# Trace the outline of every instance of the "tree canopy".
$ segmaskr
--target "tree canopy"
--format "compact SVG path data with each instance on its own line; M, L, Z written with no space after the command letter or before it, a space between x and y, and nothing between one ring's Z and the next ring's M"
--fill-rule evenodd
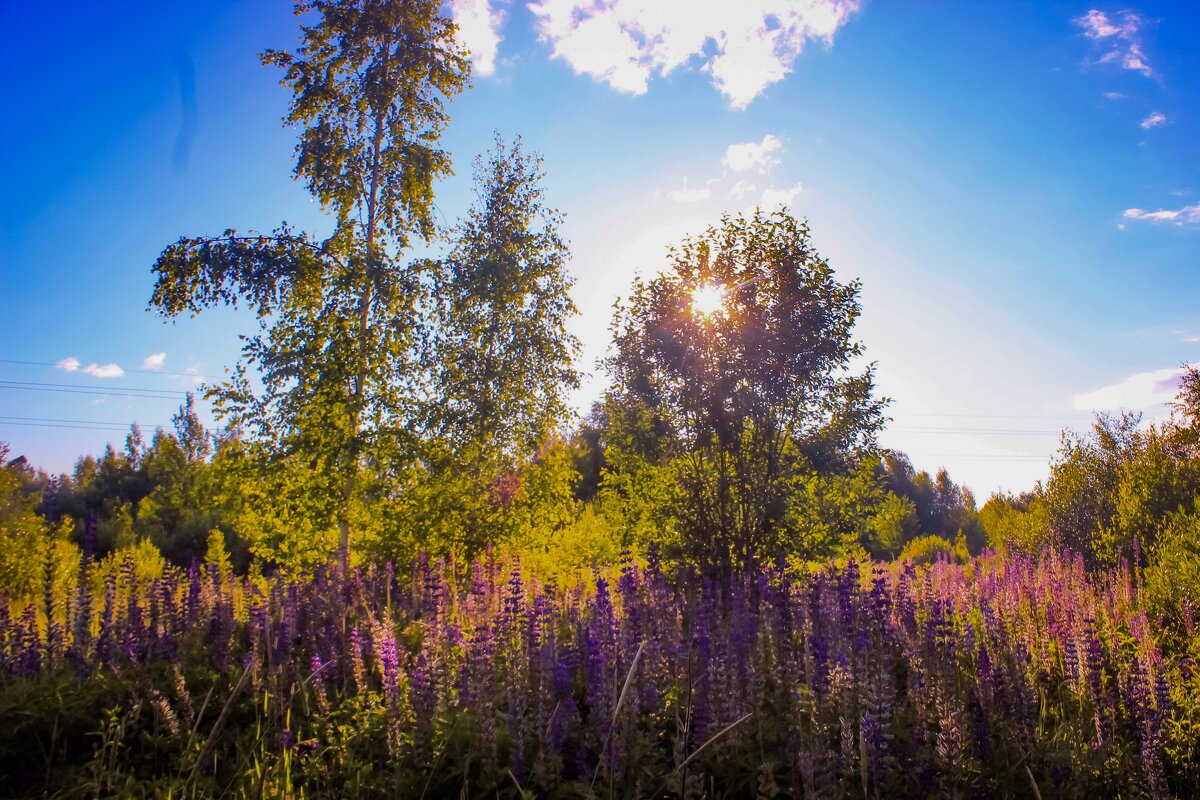
M852 474L861 462L875 453L875 439L883 421L883 401L872 396L872 366L853 371L863 349L851 336L859 311L857 281L839 283L832 268L814 249L807 224L783 211L724 217L720 225L687 239L670 253L667 269L653 278L635 280L629 300L618 309L614 325L614 347L608 364L613 380L607 411L626 455L672 469L679 488L678 521L689 532L689 546L707 563L729 566L784 551L801 533L795 520L797 487L806 477Z
M150 305L168 317L218 304L248 302L260 320L260 333L245 338L242 360L230 379L212 390L219 409L270 449L307 463L312 475L304 490L341 499L334 507L343 559L348 549L356 490L370 462L375 476L395 473L378 465L403 459L416 422L422 314L429 281L422 263L400 261L414 237L427 240L433 235L433 182L450 171L450 159L437 143L447 120L445 101L465 88L470 64L454 40L454 25L431 0L319 0L297 4L298 12L315 12L316 22L302 27L302 43L296 52L267 51L262 60L284 70L283 84L294 92L286 122L301 129L294 174L335 218L333 234L323 239L283 224L272 233L240 235L231 229L218 236L183 238L163 251L154 268L157 280Z

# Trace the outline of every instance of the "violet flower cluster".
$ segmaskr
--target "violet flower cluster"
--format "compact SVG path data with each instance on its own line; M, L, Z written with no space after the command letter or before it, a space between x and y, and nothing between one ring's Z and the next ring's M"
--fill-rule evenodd
M206 564L142 580L129 562L102 575L93 563L65 604L46 595L19 605L0 598L0 682L8 687L71 673L81 683L121 674L142 676L147 709L171 735L191 740L231 735L198 709L199 683L216 688L211 708L268 698L287 712L265 720L258 746L287 752L290 782L333 781L352 750L394 785L432 797L468 790L552 796L981 797L1074 795L1165 797L1178 793L1166 742L1180 671L1165 660L1128 569L1093 575L1071 554L984 555L966 566L848 563L808 573L772 566L727 579L663 571L654 555L555 583L522 567L518 553L489 553L472 565L422 558L406 569L368 565L343 575L335 564L305 576L243 579ZM199 774L219 773L215 746L200 749Z

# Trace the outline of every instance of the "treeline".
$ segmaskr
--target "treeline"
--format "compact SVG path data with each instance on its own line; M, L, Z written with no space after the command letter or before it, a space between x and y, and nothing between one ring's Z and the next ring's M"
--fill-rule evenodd
M963 561L988 546L1036 556L1046 549L1070 548L1093 567L1115 566L1122 560L1145 567L1154 590L1170 594L1169 582L1200 587L1200 372L1186 370L1170 421L1142 427L1136 415L1099 416L1088 433L1065 431L1047 481L1020 495L994 495L981 506L942 469L934 475L916 469L902 452L874 453L847 471L793 475L774 549L763 550L760 557L811 560L841 556ZM74 567L78 555L102 558L115 551L151 547L168 561L184 567L204 559L217 538L235 570L301 568L336 554L335 528L330 518L322 535L306 539L295 525L315 530L313 509L283 507L272 493L282 482L304 480L276 470L265 476L251 458L252 448L234 431L206 432L190 395L168 430L157 429L147 443L135 425L120 451L109 446L100 458L81 457L71 475L51 476L5 454L2 475L0 571L5 595L24 596L36 591L52 552L58 552L62 570ZM628 417L607 412L628 408L615 391L569 434L555 439L518 470L470 475L453 468L415 484L402 499L409 513L402 517L386 498L363 506L364 517L380 520L365 529L355 557L408 559L420 551L469 557L489 542L517 545L551 571L616 561L622 550L650 548L693 562L704 557L694 532L705 519L687 505L703 501L692 452L653 461L644 453L634 454ZM647 444L665 448L662 434Z

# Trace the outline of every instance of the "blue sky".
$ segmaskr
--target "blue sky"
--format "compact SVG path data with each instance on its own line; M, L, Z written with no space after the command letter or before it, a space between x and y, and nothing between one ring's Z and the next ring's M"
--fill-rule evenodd
M1023 490L1044 476L1061 427L1084 428L1092 411L1127 407L1161 418L1181 364L1200 362L1200 5L1174 4L852 2L827 0L726 3L545 0L533 4L463 0L453 8L477 60L473 88L454 101L446 141L458 173L439 187L438 208L449 223L466 210L471 162L497 130L544 154L549 203L566 212L586 370L605 352L611 306L635 273L661 269L665 247L731 211L783 201L810 221L816 245L843 278L863 280L859 329L893 419L883 443L907 451L919 468L944 466L983 497L995 489ZM0 314L0 439L47 470L68 471L76 456L121 440L127 423L168 424L185 389L231 365L251 319L225 310L168 324L146 311L156 254L180 236L291 224L320 232L329 224L290 175L294 132L279 125L289 96L255 54L294 45L297 25L287 2L203 2L102 5L0 4ZM576 398L584 408L604 383L597 373Z

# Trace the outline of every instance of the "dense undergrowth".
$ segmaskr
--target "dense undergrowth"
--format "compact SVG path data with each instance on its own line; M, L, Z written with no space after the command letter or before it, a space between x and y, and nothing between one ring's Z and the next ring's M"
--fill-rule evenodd
M597 797L1191 797L1200 792L1200 681L1191 608L1178 608L1178 630L1147 617L1137 576L1125 568L1089 575L1079 558L1047 551L1038 559L987 554L966 564L844 563L802 573L770 567L726 581L666 575L654 557L544 583L513 554L490 555L470 565L423 560L404 570L369 565L342 576L334 565L303 577L239 578L218 562L142 575L132 559L87 564L81 581L48 581L44 597L0 608L0 793L14 796Z

